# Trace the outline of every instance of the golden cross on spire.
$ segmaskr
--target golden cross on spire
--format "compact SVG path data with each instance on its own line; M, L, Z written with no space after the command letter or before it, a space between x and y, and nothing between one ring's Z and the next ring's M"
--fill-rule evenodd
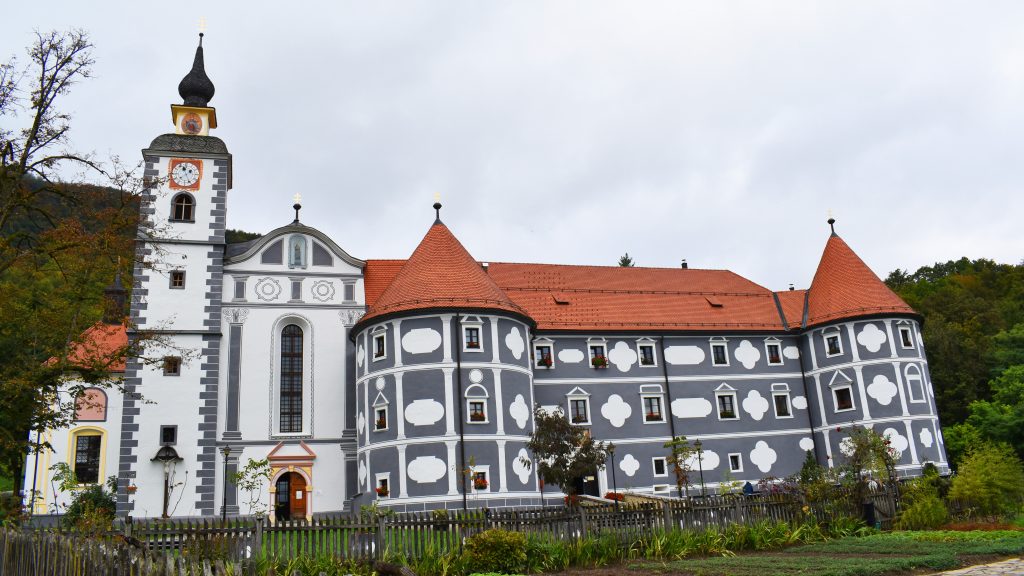
M205 32L207 28L207 21L205 17L200 17L199 21L199 25L198 25L200 34L201 33L205 33Z
M302 203L301 202L302 198L301 193L297 192L294 196L293 199L296 204Z
M434 195L434 201L436 202L440 202L441 198L441 196L440 192L435 192Z

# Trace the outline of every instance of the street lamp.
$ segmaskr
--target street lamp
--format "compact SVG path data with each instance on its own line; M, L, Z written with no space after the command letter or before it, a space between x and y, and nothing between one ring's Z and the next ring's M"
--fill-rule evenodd
M169 490L170 492L169 477L170 470L172 464L183 460L172 446L165 444L158 451L151 461L156 461L162 463L164 468L164 483L163 506L162 518L168 518Z
M224 482L222 504L222 521L226 524L227 508L228 475L228 461L231 451L231 447L225 444L221 451L224 457Z
M705 487L703 475L702 464L702 443L699 438L694 442L694 446L698 453L698 463L701 485L701 491L702 497L706 496L705 491Z
M615 500L614 500L617 511L619 507L619 503L617 491L617 485L614 459L615 445L612 443L610 441L606 448L607 453L608 453L611 460L611 465L613 481L613 490L615 494Z

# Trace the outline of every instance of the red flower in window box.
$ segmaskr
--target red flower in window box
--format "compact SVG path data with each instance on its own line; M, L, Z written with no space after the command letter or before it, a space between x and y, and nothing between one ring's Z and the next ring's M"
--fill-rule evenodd
M380 486L375 489L375 490L378 495L378 496L385 497L389 495L389 491L387 487L385 486Z
M128 494L132 494L136 493L138 487L135 485L129 485L125 487Z
M381 418L376 421L375 425L376 429L383 429L387 427L387 423L385 418Z
M550 356L544 356L537 360L537 365L540 367L550 368L552 365L552 360Z
M478 342L467 342L466 347L468 349L479 349L480 347L480 343Z
M621 493L613 492L607 492L604 496L604 498L609 500L616 501L624 501L625 495Z
M656 413L647 413L645 416L645 420L648 421L660 421L662 418L660 414Z
M474 412L470 414L470 422L484 422L486 419L484 414L480 412Z
M475 477L473 483L475 490L482 490L487 489L488 485L487 479L482 477Z
M609 365L606 357L602 355L597 355L592 358L591 362L593 367L598 368L605 368Z

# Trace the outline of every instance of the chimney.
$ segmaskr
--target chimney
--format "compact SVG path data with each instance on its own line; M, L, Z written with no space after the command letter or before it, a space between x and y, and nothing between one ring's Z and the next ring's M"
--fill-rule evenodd
M789 285L789 291L793 291L795 290L794 285L795 284L791 283Z
M684 269L688 269L687 259L682 259L681 264L681 268Z
M481 264L482 268L485 273L488 273L489 265L489 263L487 262L481 262Z

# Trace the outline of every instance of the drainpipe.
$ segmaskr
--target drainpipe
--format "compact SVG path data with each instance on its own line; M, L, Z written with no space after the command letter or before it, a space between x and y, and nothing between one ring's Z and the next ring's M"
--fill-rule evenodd
M455 317L456 326L454 342L456 357L456 384L458 393L457 398L459 425L460 467L459 471L462 494L462 501L464 511L468 509L466 486L466 479L464 475L466 468L466 463L464 433L463 395L461 371L461 350L463 337L461 323L461 314L457 313Z
M804 354L801 346L798 346L801 375L801 380L805 399L809 397L807 390L808 385L804 362ZM815 459L817 460L817 449L813 423L811 406L808 403L808 417L810 437L814 446ZM808 347L814 346L809 334L807 338ZM801 333L798 337L798 343L801 344L805 334ZM823 401L821 397L817 399L819 403Z
M670 432L673 442L676 437L676 433L674 421L674 416L672 410L672 398L670 384L667 369L667 361L665 355L664 335L659 336L659 345L661 353L664 382L665 382L666 404L666 411L670 425ZM681 493L677 496L682 497Z

